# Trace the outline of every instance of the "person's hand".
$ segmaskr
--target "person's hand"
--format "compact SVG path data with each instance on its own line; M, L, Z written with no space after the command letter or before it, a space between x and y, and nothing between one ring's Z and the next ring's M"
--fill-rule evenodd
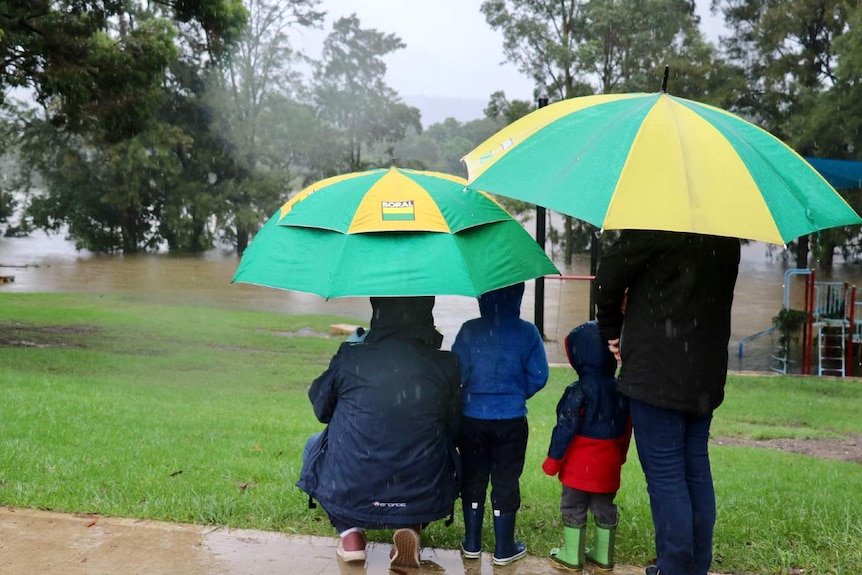
M608 348L612 354L613 354L617 361L621 360L619 343L620 345L620 340L621 339L617 338L612 340L608 340Z
M562 460L554 459L548 456L543 463L542 466L543 471L548 475L551 476L557 475L560 469L562 464Z

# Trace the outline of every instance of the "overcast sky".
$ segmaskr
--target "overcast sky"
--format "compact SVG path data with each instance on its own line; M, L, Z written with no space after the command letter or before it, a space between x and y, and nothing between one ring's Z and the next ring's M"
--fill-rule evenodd
M502 35L490 29L480 11L481 0L323 0L322 7L327 13L325 32L315 33L303 32L299 43L305 51L317 57L323 37L335 19L355 13L364 27L398 35L407 46L384 59L388 66L387 83L402 96L416 95L487 99L490 94L498 90L504 90L508 99L532 100L532 83L511 64L503 64ZM696 0L707 37L714 40L721 28L720 20L711 16L708 9L709 0Z

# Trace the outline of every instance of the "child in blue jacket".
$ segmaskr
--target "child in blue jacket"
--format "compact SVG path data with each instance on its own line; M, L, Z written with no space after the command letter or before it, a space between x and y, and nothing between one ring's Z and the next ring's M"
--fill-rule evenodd
M549 373L544 343L535 325L520 318L520 309L525 287L523 282L482 294L479 299L480 317L464 322L451 348L458 358L462 377L462 413L459 446L463 469L461 495L466 535L461 546L463 556L468 559L480 558L482 528L487 487L490 479L495 545L492 564L507 565L526 556L526 544L514 539L515 519L521 503L519 479L523 470L528 437L527 400L546 385Z
M563 485L560 508L564 526L564 547L551 550L551 561L565 568L581 569L586 558L602 569L613 570L615 536L618 514L614 499L620 486L621 466L625 462L631 435L631 427L627 398L616 391L616 360L601 337L597 322L591 321L575 327L565 339L568 360L580 378L567 387L557 406L557 422L553 430L547 457L542 467L545 473L552 476L557 475ZM585 550L585 533L588 509L592 513L596 526L595 546Z

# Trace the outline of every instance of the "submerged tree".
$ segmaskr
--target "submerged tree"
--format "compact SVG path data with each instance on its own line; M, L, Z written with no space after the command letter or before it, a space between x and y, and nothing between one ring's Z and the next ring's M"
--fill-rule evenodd
M295 67L305 56L291 45L291 32L297 29L319 26L324 14L316 9L321 0L248 0L249 23L224 67L211 75L206 96L207 105L212 111L212 123L217 136L228 144L235 169L243 177L223 178L226 185L219 196L224 209L219 210L219 227L223 238L235 245L238 253L243 253L253 235L288 194L294 169L302 172L303 165L308 163L302 151L314 128L303 121L314 116L298 100L298 87L302 79Z
M78 246L97 251L134 251L153 248L166 239L159 225L178 194L185 191L182 178L186 164L182 150L191 150L198 140L189 136L184 127L170 122L165 113L172 103L188 95L173 65L184 55L195 53L209 65L218 62L243 25L247 13L239 0L209 0L195 3L144 2L56 2L2 3L0 47L7 63L0 76L0 85L30 88L37 108L28 110L17 109L16 122L20 136L17 145L25 169L36 170L44 177L46 190L32 199L26 213L41 228L57 230L65 225ZM202 234L184 247L198 250L207 243Z

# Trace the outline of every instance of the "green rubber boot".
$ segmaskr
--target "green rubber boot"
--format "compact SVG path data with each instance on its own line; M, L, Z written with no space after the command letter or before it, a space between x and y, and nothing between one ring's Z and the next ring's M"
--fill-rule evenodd
M585 555L587 560L594 564L601 570L613 570L614 564L614 554L616 526L603 526L596 523L596 532L595 545L592 549L587 549Z
M585 530L585 526L575 527L564 526L564 547L551 549L550 553L552 562L557 566L567 569L574 570L580 570L583 568L585 555L585 539L584 534Z

